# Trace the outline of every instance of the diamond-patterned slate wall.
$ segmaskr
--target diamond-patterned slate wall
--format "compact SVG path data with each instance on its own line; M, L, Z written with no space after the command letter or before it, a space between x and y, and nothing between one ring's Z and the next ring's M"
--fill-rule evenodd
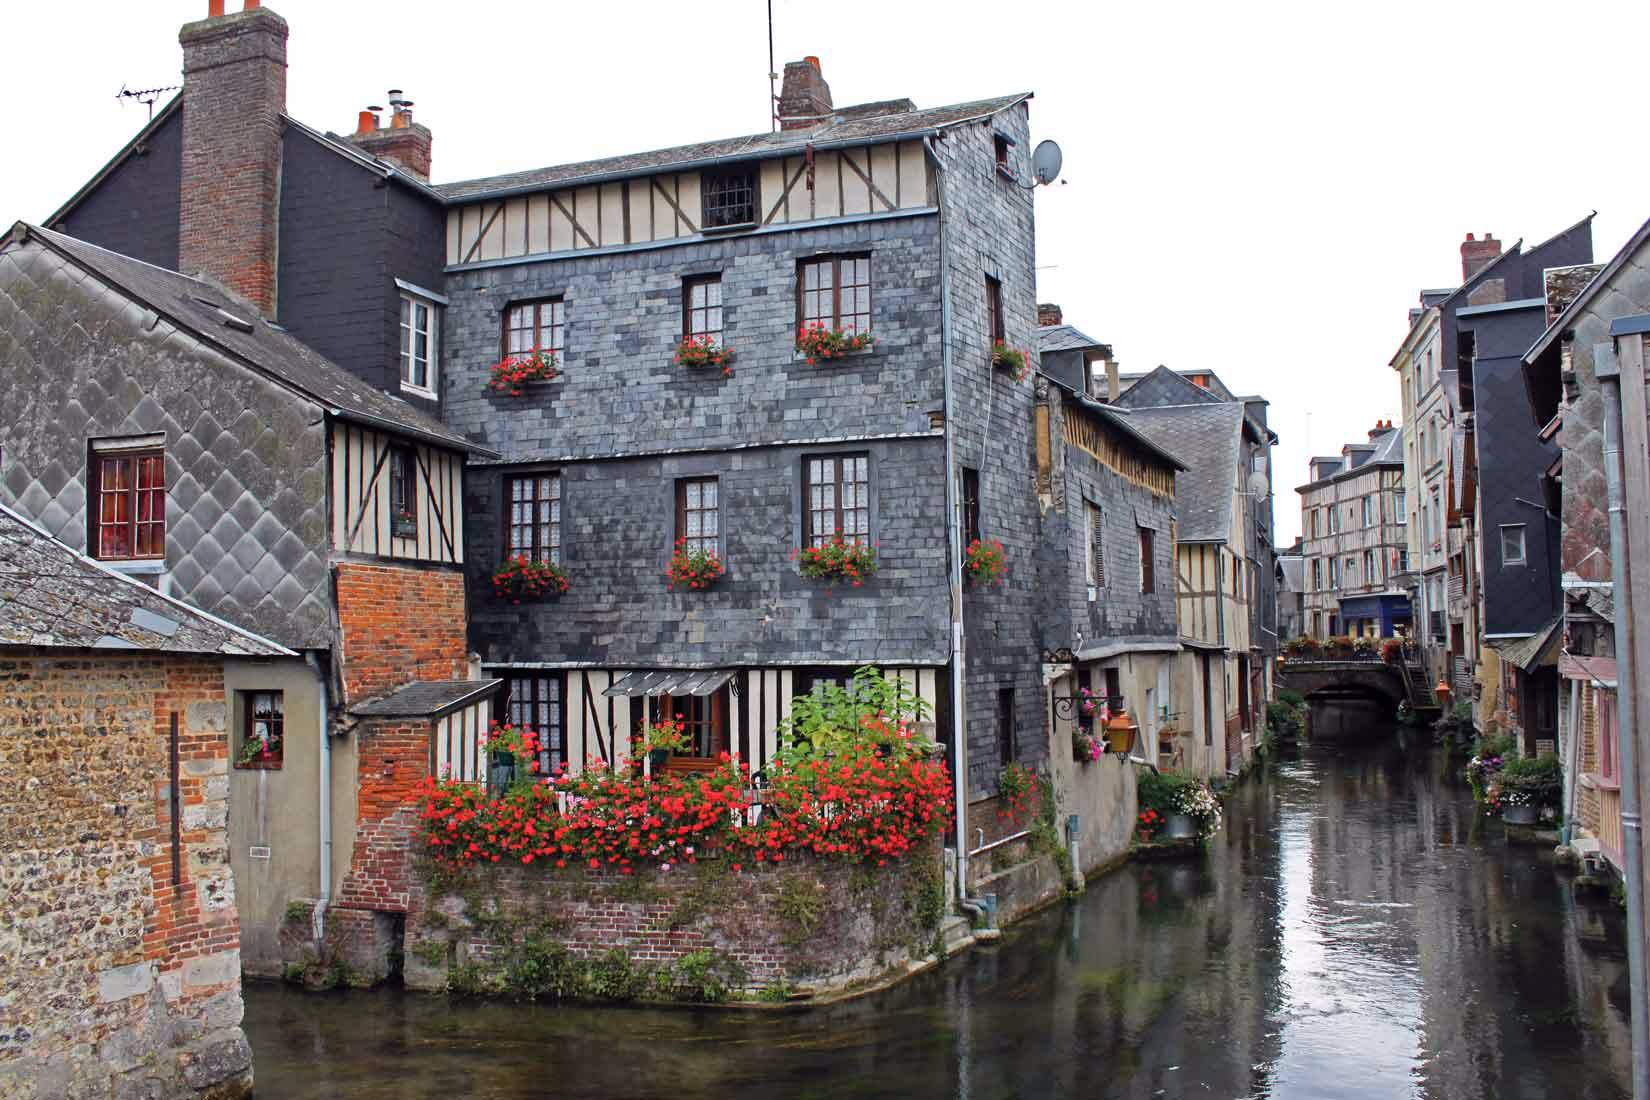
M250 372L33 241L0 253L0 498L79 550L86 547L86 483L88 439L164 433L166 440L167 558L172 595L288 646L325 648L331 645L326 549L326 463L324 418L320 407Z

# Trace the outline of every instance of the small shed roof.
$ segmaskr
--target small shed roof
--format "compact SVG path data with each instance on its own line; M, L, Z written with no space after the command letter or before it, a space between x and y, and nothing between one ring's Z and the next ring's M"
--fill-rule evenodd
M493 678L482 680L417 681L406 685L384 696L357 704L350 708L350 714L362 717L413 717L430 718L439 717L490 695L503 683L502 679Z

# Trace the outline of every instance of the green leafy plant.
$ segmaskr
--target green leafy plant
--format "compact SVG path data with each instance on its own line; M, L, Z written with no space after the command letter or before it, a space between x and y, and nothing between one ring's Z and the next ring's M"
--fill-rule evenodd
M992 367L1003 370L1017 382L1023 380L1027 372L1027 354L1000 341L993 344L992 352Z
M1500 805L1535 805L1538 809L1556 811L1562 806L1563 792L1563 776L1561 763L1556 755L1544 754L1539 756L1514 758L1506 761L1496 778Z
M777 726L780 758L790 763L867 750L885 752L897 761L929 753L932 743L918 736L913 726L930 718L933 709L903 678L886 676L872 665L857 668L846 686L822 682L811 693L792 698L790 712Z
M1186 814L1197 822L1200 836L1207 837L1218 831L1221 812L1220 802L1206 781L1196 776L1184 772L1141 772L1138 784L1138 804L1139 814L1137 828L1142 840L1148 840L1166 824L1166 818L1173 814Z
M655 722L644 722L638 729L636 740L637 755L654 751L663 751L675 753L686 753L694 747L684 722L677 718L662 718Z

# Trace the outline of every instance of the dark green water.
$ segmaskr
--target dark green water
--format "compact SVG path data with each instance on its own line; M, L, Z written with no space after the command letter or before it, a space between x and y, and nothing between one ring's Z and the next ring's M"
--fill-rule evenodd
M1000 947L974 951L888 993L834 1008L794 1012L670 1011L467 1002L388 991L313 996L274 985L249 985L245 1028L255 1050L259 1100L349 1097L861 1097L1380 1098L1601 1100L1628 1096L1625 957L1617 910L1576 904L1545 848L1507 847L1498 826L1483 826L1442 757L1341 746L1285 762L1246 783L1229 799L1226 826L1205 858L1188 864L1133 865L1093 883L1081 902L1051 909L1011 930Z

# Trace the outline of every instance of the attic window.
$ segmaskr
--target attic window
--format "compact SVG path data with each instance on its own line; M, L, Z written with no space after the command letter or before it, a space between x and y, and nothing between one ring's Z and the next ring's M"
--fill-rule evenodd
M752 164L721 171L704 173L702 178L703 212L702 226L706 230L713 230L751 226L757 223L757 198L756 169Z
M998 133L994 138L995 163L998 169L1006 173L1011 170L1009 160L1012 143L1010 139Z

